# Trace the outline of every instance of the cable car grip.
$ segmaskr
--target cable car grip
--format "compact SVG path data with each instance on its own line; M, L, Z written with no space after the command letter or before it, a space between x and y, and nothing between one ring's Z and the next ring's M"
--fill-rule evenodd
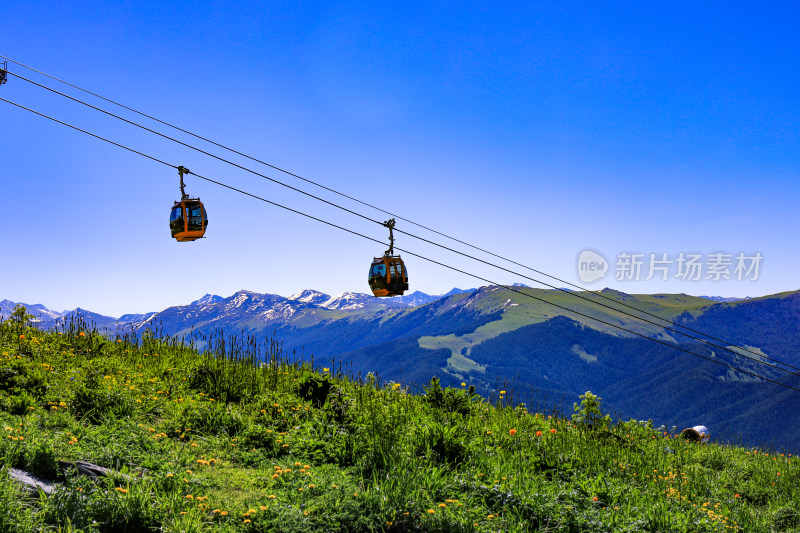
M185 192L185 186L183 178L184 174L190 174L190 170L183 166L178 166L177 169L179 173L180 177L180 181L181 197L183 201L189 197Z
M386 256L392 256L393 254L394 237L393 236L393 229L395 225L395 219L391 219L383 223L383 226L388 228L390 233L389 239L390 241L390 245L389 249L385 253Z

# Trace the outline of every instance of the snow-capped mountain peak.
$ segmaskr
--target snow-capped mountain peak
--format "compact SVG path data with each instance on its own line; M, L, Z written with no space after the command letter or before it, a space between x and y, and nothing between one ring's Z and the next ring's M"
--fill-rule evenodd
M321 305L325 302L331 299L331 296L314 290L307 289L288 297L289 300L315 305Z
M345 292L341 294L330 298L326 301L318 305L327 309L346 310L360 309L363 308L369 303L374 302L374 297L363 293Z
M190 305L196 305L200 306L213 304L222 301L224 298L218 295L206 294L198 300L193 301Z
M246 303L260 298L269 295L262 295L258 293L252 291L244 290L240 290L235 293L230 297L223 299L227 302L228 306L239 307Z

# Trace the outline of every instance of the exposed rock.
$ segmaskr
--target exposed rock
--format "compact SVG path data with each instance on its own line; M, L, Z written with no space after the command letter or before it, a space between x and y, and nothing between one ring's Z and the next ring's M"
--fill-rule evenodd
M114 473L115 472L107 468L92 464L84 461L66 462L59 461L59 469L63 474L73 468L76 469L78 474L87 476L96 479L99 477L104 477Z
M13 468L9 469L9 477L19 483L28 491L33 494L38 494L39 490L43 491L45 494L50 495L55 487L54 483L40 478L27 472Z
M68 472L73 471L80 475L87 476L94 480L99 478L114 475L130 480L130 476L126 476L105 467L82 461L69 462L59 461L58 464L60 479ZM49 496L58 485L55 481L43 479L31 473L14 468L9 469L9 477L23 486L26 490L32 494L37 494L40 490Z

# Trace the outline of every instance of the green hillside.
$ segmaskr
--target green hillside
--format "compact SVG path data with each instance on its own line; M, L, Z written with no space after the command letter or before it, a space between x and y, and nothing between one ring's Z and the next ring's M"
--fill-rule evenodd
M398 327L384 341L336 355L336 359L347 363L352 370L365 373L371 370L388 379L422 382L437 374L445 385L456 386L464 381L474 385L479 393L490 398L500 388L508 389L514 400L570 409L575 397L588 389L605 397L608 409L621 416L655 420L656 425L704 423L726 438L740 437L747 444L798 450L800 439L800 414L797 410L796 392L745 374L749 372L800 389L799 377L758 363L759 355L778 358L799 367L800 325L800 293L795 292L725 304L684 295L628 295L607 290L603 293L659 316L664 316L721 339L750 348L752 360L673 332L668 335L654 328L647 334L666 342L662 344L610 328L591 327L592 321L574 314L545 318L544 311L556 308L501 288L487 287L462 297L470 306L443 301L435 316L447 319L431 335L410 327ZM448 305L478 313L458 322L446 309ZM561 295L565 303L574 297L562 292L526 290L545 299ZM626 328L634 330L633 318L622 315L615 319ZM350 338L343 329L335 342ZM380 335L381 327L369 332L372 339ZM408 314L413 317L431 304ZM521 304L510 304L516 294ZM776 423L776 413L780 413L782 423ZM397 326L410 325L404 321L397 321ZM743 372L721 365L733 365ZM710 359L704 360L682 350Z
M488 340L523 327L543 322L559 316L564 316L598 331L617 336L635 336L611 325L616 325L639 334L672 340L672 336L662 330L667 324L658 319L662 318L671 321L683 314L700 312L715 303L706 299L680 294L631 295L608 289L601 291L602 296L590 291L565 291L525 288L518 288L513 291L494 286L480 289L484 293L474 297L474 307L485 313L492 312L502 312L501 318L481 326L474 331L463 335L426 336L419 338L419 347L432 350L445 349L451 352L446 371L460 379L472 372L485 373L485 366L470 357L473 348ZM642 315L647 321L638 320L628 315L635 314L639 310L656 316ZM594 317L599 320L592 320L586 316Z
M689 312L683 313L677 317L677 322L714 336L725 339L740 346L757 346L770 355L800 368L800 326L800 290L741 301L719 304Z
M207 338L211 352L201 354L177 343L146 335L136 344L130 338L108 339L76 327L60 333L31 329L20 315L0 325L0 531L209 531L340 532L651 531L788 531L800 529L800 464L795 457L770 451L690 442L637 421L606 423L590 400L576 418L511 407L504 391L494 391L498 401L490 403L470 392L468 383L449 389L429 381L424 395L412 395L401 383L383 383L370 376L356 380L337 370L286 362L275 343L266 345L267 361L256 360L254 339ZM55 485L51 493L29 493L9 478L21 469ZM75 461L86 461L111 470L96 480L76 473Z

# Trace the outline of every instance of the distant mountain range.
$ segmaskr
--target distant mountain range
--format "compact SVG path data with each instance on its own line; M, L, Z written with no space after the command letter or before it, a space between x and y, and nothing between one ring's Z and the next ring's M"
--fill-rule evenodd
M447 385L472 384L483 396L494 397L502 386L508 400L570 410L578 395L589 389L602 397L604 407L625 418L652 419L659 425L684 427L704 423L717 435L740 436L745 442L797 449L800 442L800 393L753 377L748 372L800 389L800 291L757 298L730 299L672 294L632 295L607 289L597 293L535 289L519 285L512 290L497 286L451 291L438 297L417 292L400 297L379 299L362 293L343 293L335 297L309 289L287 297L241 290L229 297L208 294L187 305L171 307L159 312L108 317L80 309L59 313L40 305L25 306L48 329L79 314L100 329L142 332L152 327L167 335L203 337L216 334L240 334L276 338L283 343L284 353L330 365L331 360L345 365L354 373L375 372L386 380L396 380L420 386L436 375ZM715 347L665 329L678 325L702 332L690 334L721 346ZM761 364L769 356L795 367L795 375ZM731 344L748 348L750 360L723 350ZM16 304L7 300L0 301L0 314L7 316ZM635 309L646 311L645 322L627 315ZM691 351L708 359L697 358L681 350Z
M475 289L464 290L455 288L444 295L431 295L418 291L402 296L389 299L377 299L370 295L360 293L346 292L334 297L314 290L305 290L283 299L333 310L390 309L398 309L423 305L462 292L468 292ZM28 304L21 302L14 302L6 299L0 301L0 317L9 315L16 305L22 305L37 318L40 325L46 328L74 315L81 315L89 322L93 322L96 327L104 329L117 326L129 326L147 322L160 313L154 312L139 314L124 314L118 318L102 315L80 308L61 312L49 309L41 304ZM224 302L233 302L237 307L249 297L273 299L277 301L283 297L277 295L261 294L243 290L227 298L217 295L207 294L185 306L176 306L182 309L203 308Z

